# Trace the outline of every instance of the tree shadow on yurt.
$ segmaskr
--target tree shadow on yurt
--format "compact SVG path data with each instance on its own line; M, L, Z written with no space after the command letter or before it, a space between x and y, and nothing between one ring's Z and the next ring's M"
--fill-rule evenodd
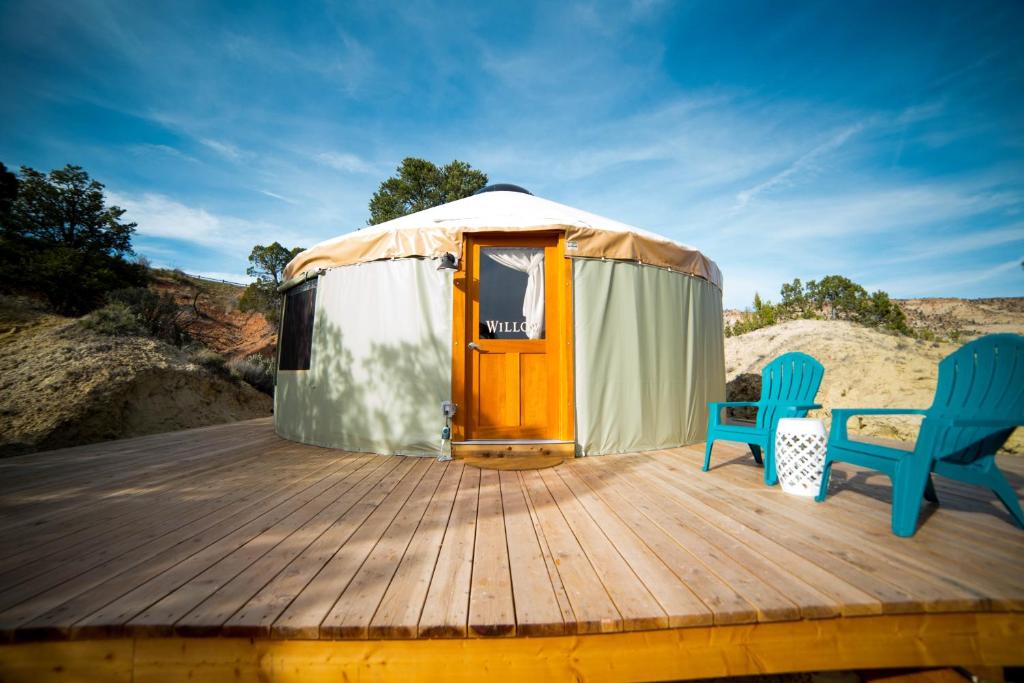
M355 452L413 455L435 455L440 452L441 402L448 398L447 343L434 336L425 336L416 342L372 343L368 349L355 349L348 345L343 330L327 319L318 324L310 371L281 374L278 384L278 428L281 435L308 443Z

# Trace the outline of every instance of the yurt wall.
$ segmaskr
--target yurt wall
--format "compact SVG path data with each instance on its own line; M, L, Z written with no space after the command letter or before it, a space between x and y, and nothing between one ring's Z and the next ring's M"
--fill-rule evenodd
M721 401L725 398L722 291L704 279L630 262L578 259L574 261L574 317L577 444L584 455L649 450L703 441L707 422L707 401Z
M440 452L441 404L451 394L452 271L437 271L437 259L405 258L333 268L321 275L318 282L310 370L299 372L279 372L275 400L275 418L278 434L293 440L352 451L409 455L436 455Z

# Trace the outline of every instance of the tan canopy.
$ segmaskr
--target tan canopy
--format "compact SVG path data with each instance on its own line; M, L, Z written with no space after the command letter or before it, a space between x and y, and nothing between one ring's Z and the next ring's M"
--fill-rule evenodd
M715 263L696 249L629 225L521 192L507 191L491 191L408 215L323 242L299 254L286 266L285 279L290 281L312 271L365 262L406 257L439 257L447 252L461 259L463 234L469 232L511 232L553 230L566 232L566 257L608 259L649 264L700 277L721 288L722 284L721 272Z

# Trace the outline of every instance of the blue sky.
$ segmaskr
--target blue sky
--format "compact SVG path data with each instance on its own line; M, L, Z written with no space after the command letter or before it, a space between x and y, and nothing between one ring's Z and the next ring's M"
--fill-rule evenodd
M897 296L1024 296L1024 14L1022 2L837 3L717 2L515 3L251 3L0 1L0 162L46 170L71 162L84 166L139 225L135 249L160 265L242 280L251 245L273 241L305 246L365 225L371 193L405 156L467 161L498 182L515 182L545 197L649 229L701 248L724 270L726 306L748 305L755 290L776 300L781 282L838 273Z

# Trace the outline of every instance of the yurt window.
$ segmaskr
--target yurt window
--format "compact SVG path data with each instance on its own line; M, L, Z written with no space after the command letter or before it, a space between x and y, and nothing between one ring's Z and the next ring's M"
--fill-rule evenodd
M544 301L544 248L485 247L481 249L479 296L479 335L481 339L543 339L545 318Z
M308 370L310 365L317 284L316 277L288 291L285 296L284 313L282 324L279 370Z

